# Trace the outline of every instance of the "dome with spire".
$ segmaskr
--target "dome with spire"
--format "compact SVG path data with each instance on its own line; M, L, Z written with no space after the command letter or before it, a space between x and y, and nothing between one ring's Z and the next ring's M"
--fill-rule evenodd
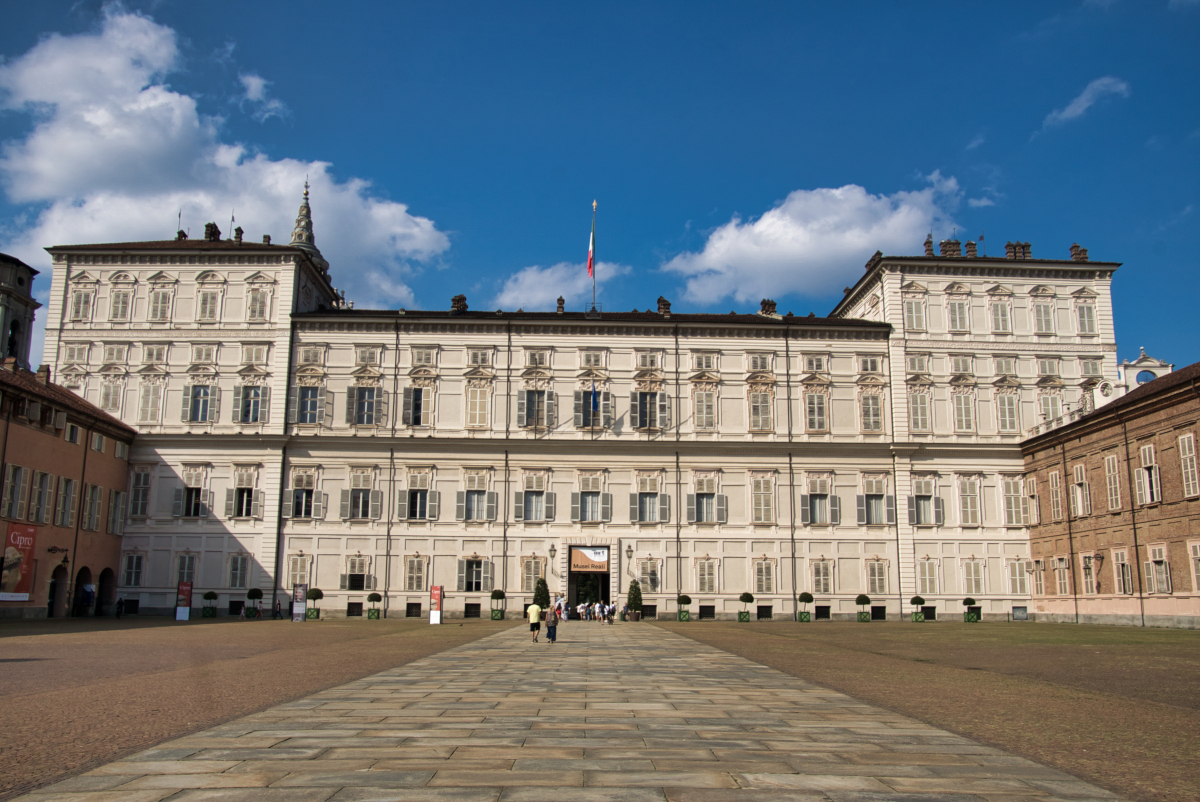
M327 272L329 265L316 246L309 203L309 185L306 180L301 204L299 208L291 238L290 245L304 250L311 254L315 262L320 266L322 270Z

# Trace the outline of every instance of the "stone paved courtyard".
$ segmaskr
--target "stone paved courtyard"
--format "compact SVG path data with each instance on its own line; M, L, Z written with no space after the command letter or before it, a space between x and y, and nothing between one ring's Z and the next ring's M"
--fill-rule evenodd
M1038 802L1116 798L1113 794L1057 771L864 703L649 625L607 626L574 622L561 628L559 644L530 643L526 627L519 627L159 746L19 798L31 801L283 800L298 802L336 800L493 802L592 801L769 802L804 799Z

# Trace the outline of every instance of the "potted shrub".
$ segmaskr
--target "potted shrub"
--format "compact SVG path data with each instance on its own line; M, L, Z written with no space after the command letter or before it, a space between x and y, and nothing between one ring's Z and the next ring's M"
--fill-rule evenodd
M925 621L924 612L920 609L925 603L925 599L919 595L914 597L909 601L915 608L912 614L912 621L915 623L920 623Z
M216 618L216 607L213 603L217 601L219 595L214 591L209 590L203 594L203 598L207 603L202 609L202 618Z
M640 582L637 580L631 580L627 595L627 605L629 612L629 620L635 622L639 621L643 605L642 595L640 587Z
M547 583L543 577L536 580L533 603L537 605L544 610L548 609L551 604L551 598Z
M257 618L261 617L261 610L259 604L263 596L263 592L261 588L251 588L246 595L247 599L254 603L252 605L254 612L253 617Z
M799 601L806 606L814 601L814 598L812 594L808 592L803 592L799 594ZM798 612L798 622L811 622L811 614L806 608Z
M686 607L692 602L691 597L685 594L682 594L677 597L677 604L679 605L678 618L679 621L684 622L690 621L690 614Z
M968 607L964 614L964 622L971 623L976 623L980 622L981 616L981 607L977 606L977 602L974 598L968 597L963 600L964 606Z
M744 592L739 597L739 601L745 605L753 603L754 597L750 592ZM738 622L750 622L750 615L748 609L744 609L738 612Z
M376 620L380 619L380 609L374 606L374 605L382 600L382 596L377 592L371 592L366 599L373 605L367 612L367 618Z
M506 594L504 590L500 589L494 589L491 593L491 598L492 602L491 609L491 620L503 620L505 615L504 603L506 598Z
M314 602L319 602L323 597L323 592L318 588L313 587L308 590L306 595L308 600ZM320 616L320 610L319 606L313 605L306 608L306 619L319 620Z
M870 622L870 613L864 608L871 603L870 597L865 594L859 594L856 598L855 602L860 608L857 614L857 618L858 622L866 623Z

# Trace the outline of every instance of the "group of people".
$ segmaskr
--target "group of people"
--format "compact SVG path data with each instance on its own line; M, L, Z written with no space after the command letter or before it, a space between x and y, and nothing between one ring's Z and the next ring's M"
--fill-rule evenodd
M526 616L530 624L531 642L538 643L543 624L545 624L546 643L555 643L557 639L557 627L559 622L569 618L569 608L566 598L557 594L551 605L545 609L535 603L526 608ZM607 604L600 602L590 603L581 603L573 609L581 620L612 624L617 608L616 604Z

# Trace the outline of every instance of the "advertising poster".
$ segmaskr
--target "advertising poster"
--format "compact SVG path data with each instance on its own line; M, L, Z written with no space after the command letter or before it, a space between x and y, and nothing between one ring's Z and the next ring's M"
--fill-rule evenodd
M442 620L443 586L431 586L430 605L430 624L440 624Z
M608 547L570 547L570 572L609 572L609 552Z
M193 582L180 582L177 589L176 612L176 621L183 621L189 620L190 616L191 601L193 585Z
M306 620L307 595L308 588L308 584L297 584L293 586L292 597L292 622L302 622Z
M19 524L9 524L4 546L2 571L0 571L0 601L28 601L33 578L34 556L37 527Z

